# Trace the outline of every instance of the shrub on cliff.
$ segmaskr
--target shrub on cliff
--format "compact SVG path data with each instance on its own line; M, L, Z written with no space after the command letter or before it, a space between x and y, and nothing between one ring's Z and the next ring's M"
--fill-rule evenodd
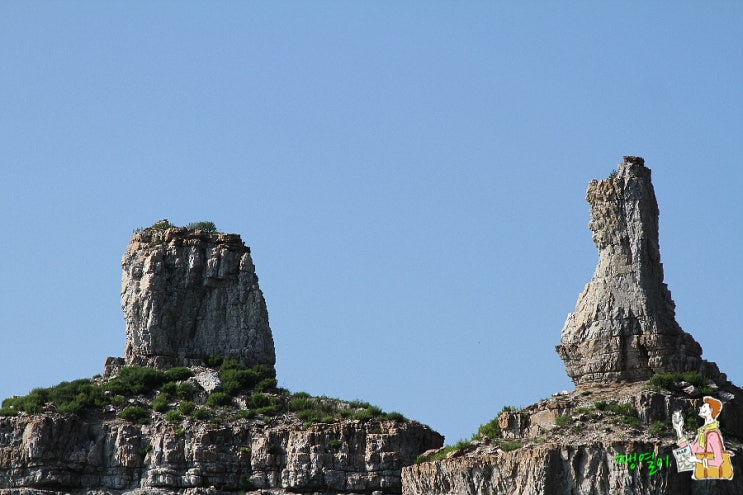
M210 221L200 221L198 222L193 222L188 224L187 227L189 229L201 230L207 233L216 233L217 231L216 225Z
M88 407L101 407L107 404L108 400L100 388L92 383L90 379L81 379L70 382L62 382L55 386L47 388L36 388L25 396L10 398L3 401L2 406L3 415L11 415L20 411L24 411L30 414L40 413L47 403L53 404L58 412L78 414Z
M219 375L223 390L227 394L234 396L243 391L257 388L261 391L275 387L277 383L271 370L265 366L259 365L249 369L233 360L227 360L222 363L221 369Z
M122 418L128 421L135 423L141 422L149 416L149 412L145 409L141 407L137 406L132 406L124 409L119 415Z
M119 395L129 396L149 393L164 383L166 379L164 372L159 370L135 365L122 368L119 372L117 377L110 381L104 386L106 390Z

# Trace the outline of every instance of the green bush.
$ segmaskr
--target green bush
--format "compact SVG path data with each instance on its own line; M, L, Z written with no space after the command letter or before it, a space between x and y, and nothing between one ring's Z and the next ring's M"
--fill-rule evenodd
M164 371L134 365L122 368L119 372L116 378L105 384L104 389L116 394L127 396L131 396L149 393L161 385L167 380Z
M189 401L192 399L194 392L194 387L190 382L185 382L177 385L176 394L178 398L185 401Z
M622 416L637 416L637 412L635 408L629 403L619 403L615 404L611 404L607 406L606 410L612 413Z
M264 366L258 365L249 369L232 360L228 360L223 362L219 376L222 383L223 391L233 396L244 390L253 389L257 389L259 384L262 384L261 389L274 388L277 384L272 371Z
M248 397L246 402L249 407L255 409L272 405L271 397L265 394L258 392L254 392Z
M35 388L26 396L10 398L3 401L2 406L2 416L16 415L20 411L24 411L30 414L40 413L47 403L53 404L59 413L68 413L79 414L88 408L105 406L109 401L99 386L95 385L88 379L81 379L71 382L62 382L55 386L47 388Z
M185 367L176 367L168 369L164 372L166 381L184 381L193 376L193 372L189 368Z
M481 439L483 437L487 437L491 439L496 439L500 438L501 434L501 430L498 421L497 417L486 423L479 426L476 436Z
M166 412L169 408L168 399L167 394L161 393L153 400L152 405L153 410L162 413Z
M175 397L177 392L178 386L175 382L167 382L160 389L161 393L169 397Z
M211 415L210 411L206 408L197 408L199 409L195 409L191 415L194 419L201 420L207 420L209 419Z
M699 387L705 386L707 382L707 378L699 372L693 371L688 372L664 373L653 375L650 379L650 384L658 388L670 389L673 383L684 381L692 385Z
M407 421L407 418L399 412L394 411L392 412L385 414L385 418L389 420L400 421Z
M512 451L521 448L522 446L521 442L517 441L506 441L504 440L499 442L500 447L505 451Z
M607 408L608 404L605 400L598 400L594 402L594 406L597 410L602 411L603 411Z
M150 229L159 230L165 230L169 228L174 227L174 225L170 223L167 219L163 219L156 222L150 227Z
M132 406L126 408L122 410L119 416L123 419L135 423L139 422L149 416L149 412L145 409L141 407L137 406Z
M256 409L256 413L265 416L276 416L282 412L282 408L277 405L269 405L271 406L266 406Z
M332 449L337 449L341 447L343 443L342 439L334 438L329 441L328 446Z
M242 409L244 410L240 410L239 415L240 418L247 419L251 419L255 418L257 414L256 411L252 410L248 410Z
M217 231L216 225L210 221L200 221L198 222L193 222L188 224L186 228L191 229L202 230L208 233L216 233Z
M361 410L354 413L352 417L356 420L363 421L368 421L374 418L374 416L372 412L368 409L361 409Z
M222 392L214 392L207 397L206 405L210 407L226 406L232 404L232 398L229 394Z
M205 358L204 360L205 366L209 367L210 368L217 368L221 366L224 360L223 357L215 354L216 355L211 355Z
M183 419L182 418L181 414L177 411L172 410L174 411L168 411L166 414L166 420L173 423L177 423L181 421Z
M671 428L667 422L661 421L654 421L648 428L648 433L656 437L663 437L669 435L671 432Z
M571 415L567 414L562 414L564 415L558 416L555 420L555 422L558 427L564 427L572 423L572 419Z
M195 405L193 402L189 401L182 401L178 406L178 412L182 414L187 416L192 414L195 409Z

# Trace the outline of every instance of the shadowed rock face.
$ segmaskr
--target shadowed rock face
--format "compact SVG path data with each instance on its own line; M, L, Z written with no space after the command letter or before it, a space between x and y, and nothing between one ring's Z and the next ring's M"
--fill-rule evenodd
M682 331L675 319L675 306L663 277L658 240L658 208L651 180L651 172L640 157L625 157L614 177L599 181L591 180L585 197L591 206L590 227L593 241L599 250L599 260L592 279L578 299L575 311L569 315L562 331L560 344L556 349L565 364L567 373L576 385L646 380L656 372L703 371L713 375L719 374L714 365L701 360L702 349L692 336Z
M273 369L275 362L274 345L264 298L260 289L249 249L236 234L209 233L185 228L169 228L164 230L148 229L133 235L122 260L121 302L126 323L125 363L162 368L200 364L208 355L219 355L250 367L260 363Z

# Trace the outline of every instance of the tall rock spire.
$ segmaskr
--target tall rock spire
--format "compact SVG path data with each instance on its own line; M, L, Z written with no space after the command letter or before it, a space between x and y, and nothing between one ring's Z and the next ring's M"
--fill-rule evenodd
M161 368L201 364L204 358L214 355L236 360L247 366L260 364L273 368L275 361L275 350L265 302L249 251L237 234L211 233L195 229L172 227L166 222L157 222L162 228L148 228L133 235L122 260L121 303L126 323L125 364L136 364Z
M589 228L599 253L598 263L592 279L578 298L575 312L568 315L556 350L565 363L567 373L576 385L646 380L655 373L693 370L719 374L714 365L701 360L702 349L692 336L684 332L675 320L675 305L663 277L658 238L658 208L651 180L651 170L645 167L643 158L626 156L612 177L599 181L593 179L588 186L586 198L591 207Z

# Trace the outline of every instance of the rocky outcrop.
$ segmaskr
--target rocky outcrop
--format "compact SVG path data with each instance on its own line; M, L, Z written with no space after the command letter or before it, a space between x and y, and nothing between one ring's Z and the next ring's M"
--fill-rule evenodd
M590 227L600 256L593 278L578 299L575 312L568 315L557 351L578 390L562 393L518 411L505 411L497 417L497 430L489 422L487 431L497 431L496 438L483 438L450 451L443 459L425 461L403 469L403 494L410 495L580 494L584 495L629 494L684 495L707 494L731 495L743 492L743 390L730 383L714 364L701 360L701 346L688 334L683 332L675 320L675 307L663 278L658 242L658 209L649 171L640 157L626 157L611 178L590 183L585 197L591 206ZM672 451L678 447L670 424L673 411L684 411L687 438L695 438L695 419L704 395L709 395L724 403L719 419L726 449L733 453L734 480L692 480L690 472L679 472ZM634 456L636 463L621 462L625 455ZM655 375L663 373L662 380L647 381ZM647 458L656 460L652 468Z
M675 320L675 305L664 281L658 241L658 208L651 180L651 172L640 157L626 157L614 177L589 183L586 198L591 207L590 227L593 240L599 251L599 260L592 279L578 299L575 312L569 315L563 329L557 351L564 362L567 373L576 385L646 380L656 373L691 371L701 371L709 375L719 374L714 365L701 361L701 346L688 334L683 331Z
M123 258L121 298L126 324L125 358L107 358L103 377L66 383L5 401L0 411L0 495L227 495L245 492L265 495L298 494L401 494L401 470L424 451L442 446L443 437L428 427L361 402L354 404L324 397L313 398L276 388L274 347L265 303L250 255L239 236L171 226L165 220L134 234Z
M48 413L30 416L0 418L0 494L15 494L27 490L42 490L46 493L88 494L100 491L112 494L146 492L193 494L200 493L221 494L242 491L277 494L290 493L401 493L401 467L411 464L420 452L441 445L442 437L418 423L403 421L360 421L348 420L306 427L286 417L266 421L238 419L224 424L186 420L174 424L161 417L148 425L131 424L109 413L96 418Z
M504 495L509 494L548 495L574 494L587 495L631 495L644 494L667 495L723 494L728 495L743 493L743 477L736 477L731 481L693 481L689 472L678 472L673 452L677 447L670 420L673 411L684 411L691 417L701 401L681 391L652 390L645 381L626 385L604 386L555 396L517 411L503 413L497 418L502 431L499 438L485 438L460 451L454 451L447 458L418 464L403 469L402 479L404 495ZM728 385L726 390L715 388L715 395L728 398L719 419L725 430L725 447L737 454L732 459L736 473L743 472L743 447L738 439L743 437L743 425L739 419L743 414L743 390ZM635 464L618 462L617 456L637 455ZM651 470L649 460L639 463L641 453L654 458L654 466Z
M216 355L235 360L248 367L260 364L273 368L275 361L275 351L265 303L248 247L244 245L239 235L207 232L188 228L147 228L133 235L122 260L121 303L126 323L125 363L162 368L201 364L207 356Z
M407 495L509 495L513 494L534 495L631 495L646 494L689 495L734 495L743 493L743 482L739 479L728 481L692 481L688 473L676 474L672 459L670 467L665 466L666 456L670 451L670 445L662 449L655 443L627 441L599 442L578 445L549 444L494 454L465 456L411 466L403 471L403 493ZM656 464L660 458L664 464L651 475L647 460L643 466L632 469L626 464L617 465L616 456L659 452L663 455L655 458ZM739 469L742 463L736 461Z

